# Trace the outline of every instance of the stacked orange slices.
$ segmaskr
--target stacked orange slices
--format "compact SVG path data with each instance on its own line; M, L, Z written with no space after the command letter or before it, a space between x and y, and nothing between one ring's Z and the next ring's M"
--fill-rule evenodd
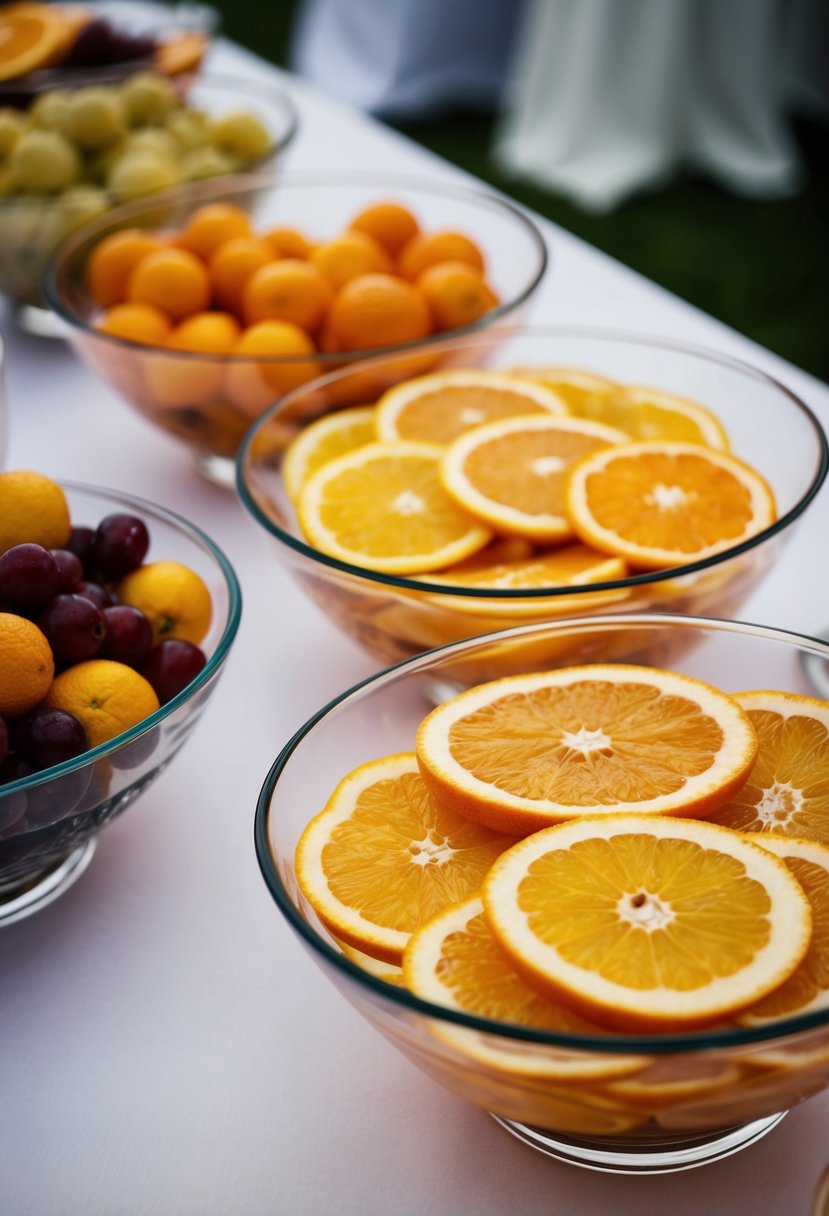
M575 1034L674 1032L726 1025L757 1024L829 1006L829 807L826 800L829 702L768 690L728 694L698 679L653 667L603 663L505 677L466 690L433 709L419 724L412 752L371 761L346 776L300 838L296 856L297 879L306 903L351 958L430 1002L496 1022ZM540 1049L510 1054L507 1044L466 1040L474 1058L488 1066L552 1078L601 1077L636 1104L640 1082L623 1080L647 1064L633 1055L550 1054ZM643 1092L665 1103L689 1092L690 1079L658 1070L642 1074ZM730 1068L716 1063L709 1085L727 1084ZM460 1044L464 1036L456 1026L447 1033Z
M422 375L389 389L375 405L347 409L312 422L288 447L284 462L285 486L307 541L322 552L364 569L477 588L533 589L618 580L633 572L674 568L715 556L759 533L775 521L775 495L760 474L728 451L728 438L714 413L698 403L642 386L620 386L586 371L548 368L536 372L453 369ZM513 552L504 557L504 541L513 543Z

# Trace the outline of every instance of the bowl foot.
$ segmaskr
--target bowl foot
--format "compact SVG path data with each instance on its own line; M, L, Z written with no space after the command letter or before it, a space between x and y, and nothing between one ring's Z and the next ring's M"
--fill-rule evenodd
M728 1156L757 1141L774 1128L788 1113L784 1111L749 1123L708 1133L662 1133L649 1140L627 1138L623 1136L584 1138L537 1128L493 1114L495 1121L523 1143L546 1155L561 1161L595 1171L626 1174L669 1173L701 1166Z
M91 860L97 843L93 836L55 865L51 866L23 884L6 891L0 888L0 928L25 918L39 911L61 895L82 875Z
M68 331L61 318L49 309L25 303L16 303L13 307L13 314L16 325L24 332L34 336L55 339L65 339Z
M197 472L207 480L216 485L230 489L235 489L236 479L236 471L235 461L229 458L200 452L194 455L194 462Z

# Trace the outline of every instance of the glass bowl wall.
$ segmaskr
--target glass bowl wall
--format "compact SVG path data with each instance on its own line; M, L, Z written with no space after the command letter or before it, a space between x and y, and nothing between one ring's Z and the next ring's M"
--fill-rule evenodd
M190 447L201 470L218 480L233 481L232 463L242 438L255 418L286 392L311 378L377 354L375 350L280 357L210 356L188 352L164 352L98 333L93 326L98 311L86 287L86 264L92 248L107 234L124 227L177 230L200 205L219 201L235 203L250 212L256 230L282 225L298 229L317 239L330 239L341 232L362 207L390 197L411 208L425 230L456 228L479 242L487 260L489 280L500 297L500 304L475 323L453 334L484 330L507 319L518 320L546 269L547 255L543 239L531 220L509 203L483 191L373 173L271 174L227 178L173 190L148 202L122 207L78 232L60 251L48 274L45 289L50 305L68 326L68 337L82 358L132 406L157 427ZM385 348L385 374L396 380L442 363L445 338L439 336Z
M430 647L529 621L580 613L649 610L732 617L773 565L796 522L819 490L827 471L827 443L821 427L805 403L779 383L753 367L707 349L635 334L570 327L531 326L498 330L448 342L442 350L443 365L497 368L560 366L588 369L621 383L646 385L698 401L716 412L729 435L733 452L760 472L776 494L778 520L756 536L705 561L657 573L643 573L606 583L532 591L472 589L419 579L381 575L322 554L305 542L281 478L283 449L308 421L346 404L373 402L395 378L394 360L382 356L325 377L290 394L257 422L246 438L237 463L237 486L245 507L274 543L272 551L326 615L381 662L396 662Z
M769 1131L787 1109L829 1085L829 1009L751 1029L725 1027L686 1035L580 1036L531 1030L455 1012L416 998L402 986L386 982L347 959L297 891L294 852L304 826L324 805L338 781L355 766L386 755L413 750L417 724L443 695L491 678L596 661L657 665L706 680L727 692L768 687L814 696L805 671L811 665L829 666L829 644L752 624L664 615L632 614L531 625L439 649L377 674L335 700L304 725L279 754L264 783L256 811L256 849L263 877L279 910L324 973L370 1023L433 1079L496 1117L513 1134L547 1154L593 1168L626 1172L661 1172L685 1168L725 1156Z
M177 515L141 499L100 488L64 482L73 524L93 526L113 511L133 512L145 521L152 539L147 560L177 560L202 576L211 594L213 614L210 630L200 645L207 657L206 666L184 690L150 716L126 732L72 760L21 780L0 785L0 926L26 916L54 898L81 872L92 855L98 831L135 801L166 768L192 733L213 693L237 631L241 612L241 596L236 576L226 557L203 532Z

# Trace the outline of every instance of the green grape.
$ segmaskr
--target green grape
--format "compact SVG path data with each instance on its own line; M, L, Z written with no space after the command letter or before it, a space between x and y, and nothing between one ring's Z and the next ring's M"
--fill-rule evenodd
M140 126L156 123L163 123L169 113L179 105L179 100L173 86L167 78L152 72L144 72L131 77L125 81L120 90L120 98L127 121L132 126Z
M272 146L271 138L266 128L255 115L242 111L234 111L212 121L210 125L210 140L218 150L237 157L244 162L255 160L265 155Z
M9 108L1 108L0 113L0 158L5 158L10 154L25 128L25 120L19 111Z
M200 110L181 108L170 113L166 121L166 129L184 150L188 151L209 143L208 116Z
M110 192L121 201L126 201L169 188L179 182L180 176L176 166L170 161L154 152L140 149L133 151L128 149L116 162L109 173L106 184Z
M57 230L55 244L85 224L108 210L109 200L105 192L98 187L87 183L79 183L62 192L55 200L55 217Z
M105 183L112 169L116 163L126 152L128 148L128 139L124 138L97 153L90 155L86 158L84 179L99 184Z
M119 100L112 89L100 87L78 89L71 98L63 132L85 151L95 152L106 148L119 141L127 130Z
M81 159L74 145L58 132L35 129L24 131L12 151L9 164L19 188L23 190L38 193L50 193L63 189L80 178L82 167Z
M181 175L185 181L193 181L220 176L236 172L239 167L239 163L237 159L213 147L207 145L192 150L184 154L180 162Z
M134 132L126 141L127 147L131 152L139 150L151 152L168 160L173 161L177 160L181 153L180 148L173 136L167 130L157 127L145 127Z
M71 95L69 91L64 89L51 89L38 95L28 110L28 118L31 125L48 130L54 130L64 134L71 103Z

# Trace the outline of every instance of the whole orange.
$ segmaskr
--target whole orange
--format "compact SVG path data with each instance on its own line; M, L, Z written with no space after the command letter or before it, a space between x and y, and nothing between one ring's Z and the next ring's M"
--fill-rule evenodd
M305 260L309 257L313 246L307 237L298 229L281 226L276 226L265 231L260 238L269 245L275 257Z
M206 260L222 245L233 238L253 236L250 218L246 212L234 204L216 202L205 205L197 209L190 217L184 228L175 238L176 245L193 253Z
M224 385L225 391L232 402L241 412L250 417L256 417L279 397L314 378L320 373L316 364L306 357L315 354L315 347L307 333L298 326L283 321L263 321L249 327L244 331L233 349L232 354L243 357L229 364L226 370Z
M212 603L209 589L199 574L183 564L173 560L163 560L144 564L124 577L116 586L116 595L120 601L140 609L150 620L156 641L168 638L179 638L197 645L208 631L212 617Z
M0 555L15 545L28 542L39 544L46 548L64 548L68 542L71 530L71 522L68 502L60 485L42 473L31 470L8 470L0 473Z
M67 668L54 678L45 700L45 704L71 712L81 721L86 730L91 748L95 747L113 738L141 722L160 707L158 698L148 681L130 666L112 660L92 659Z
M345 233L315 247L310 255L310 262L320 269L336 290L348 281L362 274L377 272L393 273L393 263L387 251L370 235L356 231Z
M40 702L49 690L54 674L54 660L47 638L36 625L26 618L10 613L0 613L0 716L13 718L26 713Z
M95 324L96 329L111 336L146 345L164 345L172 330L172 323L168 315L152 305L137 303L121 303L111 306Z
M97 303L104 307L123 302L127 295L127 284L130 276L137 265L146 255L165 247L162 239L151 233L138 229L130 229L114 233L102 239L92 250L87 267L87 280L90 292Z
M221 360L178 358L171 354L150 357L144 370L145 382L154 403L164 408L181 408L205 403L219 391L224 373L224 366ZM187 317L176 326L169 335L166 345L171 351L221 355L229 353L239 336L240 328L237 319L228 313L216 312L200 312Z
M243 289L243 315L248 325L265 320L279 320L293 323L308 331L316 329L323 321L332 299L332 289L327 279L320 269L309 262L296 259L284 259L264 266L253 274Z
M349 225L350 229L368 234L381 244L392 257L396 257L402 249L419 231L418 221L409 209L401 204L392 200L384 200L368 206L355 215Z
M144 257L130 274L127 286L127 297L132 302L148 304L167 312L173 319L180 319L192 313L205 310L210 303L211 285L207 268L197 256L183 248L163 248Z
M437 263L426 270L417 280L417 286L424 294L439 330L449 330L474 323L498 304L498 298L476 269L464 262L455 261Z
M429 335L433 329L433 322L427 302L417 287L395 276L384 274L367 274L348 281L335 297L329 315L332 337L338 349L351 351L380 347L417 340Z
M241 310L243 289L252 275L262 267L274 261L276 256L266 241L253 237L236 237L216 248L209 261L209 268L215 301L221 306L238 314Z
M401 273L407 278L415 280L432 265L447 261L460 261L468 264L483 274L485 269L484 258L477 244L462 233L452 230L441 230L428 233L421 233L411 239L401 251L398 264Z

